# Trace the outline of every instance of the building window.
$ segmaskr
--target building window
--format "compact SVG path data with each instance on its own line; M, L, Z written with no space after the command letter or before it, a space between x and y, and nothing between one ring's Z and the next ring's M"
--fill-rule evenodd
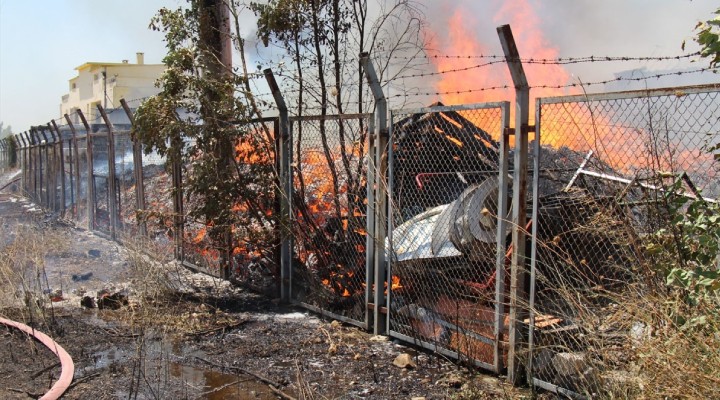
M77 85L74 81L71 86L72 89L76 89L77 87Z

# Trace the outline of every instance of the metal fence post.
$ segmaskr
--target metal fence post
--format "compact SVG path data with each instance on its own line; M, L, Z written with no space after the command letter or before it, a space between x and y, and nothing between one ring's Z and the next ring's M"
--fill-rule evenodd
M55 130L55 133L57 133L58 137L60 156L60 161L59 159L60 167L60 203L60 209L64 218L66 210L65 207L65 203L67 200L65 197L65 144L63 143L62 132L60 132L60 129L54 119L50 121L50 122ZM72 192L72 164L70 164L70 201L74 203ZM69 146L70 152L69 157L73 158L72 157L72 150Z
M52 173L52 166L50 154L50 148L55 145L51 144L46 132L45 126L38 126L37 128L43 138L42 148L44 151L45 163L44 170L45 194L44 199L45 205L44 203L45 208L52 208L51 199Z
M144 216L141 217L140 212L145 212L145 203L144 180L142 153L142 145L135 132L135 122L133 113L124 98L119 100L122 107L127 115L132 127L131 134L131 139L133 143L133 163L135 184L136 206L136 219L142 236L147 236L147 223Z
M49 134L49 140L46 148L48 160L47 166L48 172L48 193L47 191L49 207L52 211L57 211L57 159L56 138L54 132L50 127L49 123L41 128L44 134L46 127Z
M10 158L7 155L8 151L8 147L6 144L6 139L0 139L0 170L4 170L6 167L7 162L5 161Z
M32 168L31 161L32 157L31 153L32 145L32 140L30 136L27 131L22 133L24 139L26 143L26 147L25 151L26 155L26 167L25 171L26 179L26 184L25 191L32 199L31 192L31 188L33 184L32 181Z
M34 196L34 200L36 204L41 205L42 203L42 156L41 140L39 134L35 128L31 126L30 133L33 137L34 147L34 166L33 164L34 171L33 190Z
M86 131L86 145L87 149L86 153L88 173L87 182L87 206L88 228L90 230L94 230L95 226L95 196L94 173L92 144L93 146L92 133L90 127L82 111L78 109L77 113Z
M75 201L73 202L74 212L74 218L79 220L79 204L81 196L80 188L81 186L81 176L79 160L80 155L79 150L77 139L77 133L74 125L71 119L68 114L64 114L64 117L70 129L72 136L72 147L74 155L73 159L75 176L75 183L74 188L70 188L75 190ZM72 181L71 179L71 187L72 185Z
M290 166L292 158L292 140L289 130L289 112L281 92L271 69L265 69L264 73L271 90L279 112L279 144L276 156L280 159L278 175L280 180L280 218L286 225L282 231L280 265L280 297L282 302L289 302L291 298L292 278L292 199L292 176Z
M34 126L30 129L34 132L37 139L38 165L38 176L37 189L38 203L42 208L47 206L47 185L47 175L45 171L47 168L47 160L43 161L43 158L47 158L47 147L46 149L47 139L43 131L38 129L38 127Z
M504 25L497 28L499 37L516 91L515 126L515 142L512 211L512 240L513 246L511 266L510 289L510 310L508 365L508 380L515 384L519 384L522 378L525 356L522 347L525 343L527 335L527 330L523 322L528 313L527 308L526 242L526 193L528 157L529 87L515 42L509 25Z
M374 165L369 168L375 168L375 193L373 238L374 242L374 267L373 282L375 288L373 298L373 331L375 335L385 333L388 328L388 322L387 313L382 312L388 308L386 303L389 298L390 286L388 282L388 297L384 297L384 287L388 279L386 269L385 244L387 217L387 175L388 165L387 150L389 139L389 135L387 119L387 103L378 78L368 53L362 53L361 60L366 78L375 99L376 105L375 115L376 121L374 137L375 151Z
M113 126L110 122L106 112L100 104L97 104L97 108L108 130L107 137L108 159L108 182L109 212L110 216L109 218L111 234L111 239L116 239L117 233L118 212L117 207L116 177L115 164L114 133Z
M528 348L527 364L526 368L528 381L532 386L533 374L532 366L533 362L534 341L533 330L535 323L535 290L537 251L537 242L538 224L533 223L531 234L531 245L529 291L529 303L528 307L529 311ZM536 101L535 132L533 146L533 166L532 187L533 199L531 221L538 221L538 208L540 164L541 158L541 102L538 98Z
M504 332L505 294L506 248L507 219L508 207L509 161L509 139L510 135L509 126L510 122L509 103L502 109L502 133L499 143L499 159L497 212L496 259L495 271L496 271L495 287L494 356L494 366L497 372L501 371L503 367L502 337Z
M26 153L28 145L26 141L22 132L16 135L15 135L18 145L18 149L20 156L20 160L19 160L22 172L21 175L22 178L21 187L26 194L27 192L27 168L26 164L27 158Z
M54 119L51 122L52 127L57 135L58 139L58 166L59 176L61 185L60 208L61 214L64 218L66 211L66 196L65 173L65 167L64 146L62 134L59 128Z

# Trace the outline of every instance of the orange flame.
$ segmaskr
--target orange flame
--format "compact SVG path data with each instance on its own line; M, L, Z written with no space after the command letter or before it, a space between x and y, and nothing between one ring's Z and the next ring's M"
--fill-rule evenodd
M444 71L468 68L467 70L442 74L440 80L434 85L439 92L461 92L474 89L509 86L508 88L489 91L476 91L468 93L452 93L440 95L444 104L463 104L511 99L514 95L512 81L506 66L502 63L487 67L471 68L496 59L470 58L450 58L438 57L430 59L437 71ZM527 0L506 1L493 19L497 22L509 20L521 57L537 59L553 59L558 57L558 49L549 44L540 27L540 22ZM430 35L429 48L442 49L442 54L457 55L475 55L490 54L489 47L480 42L471 27L482 26L473 16L477 14L460 6L454 11L447 22L441 25L447 32L446 36L436 34ZM570 83L570 75L561 65L525 64L524 68L530 85L556 86ZM541 89L532 89L530 102L534 105L534 97L567 94L561 89Z

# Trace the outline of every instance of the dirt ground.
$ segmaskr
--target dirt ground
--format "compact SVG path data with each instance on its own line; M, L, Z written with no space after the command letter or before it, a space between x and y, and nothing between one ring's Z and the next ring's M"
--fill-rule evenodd
M535 397L530 391L513 388L501 379L456 365L443 357L319 317L303 309L289 307L269 298L209 277L134 251L137 246L122 246L81 229L54 215L49 215L16 194L0 193L0 256L14 271L4 272L0 316L29 324L53 337L72 357L75 364L75 378L64 399L355 399L482 399ZM10 328L0 327L0 399L39 398L60 374L57 358L40 344ZM129 300L117 309L81 307L83 297L98 298L98 293L117 294ZM400 354L408 355L404 368L393 363ZM0 188L11 175L0 176Z

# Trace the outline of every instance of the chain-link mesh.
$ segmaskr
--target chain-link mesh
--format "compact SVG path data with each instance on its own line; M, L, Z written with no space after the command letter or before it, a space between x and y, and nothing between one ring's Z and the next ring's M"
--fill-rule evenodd
M93 175L94 192L95 196L93 203L95 216L94 221L94 229L106 234L110 234L110 193L109 186L111 183L109 178L108 149L108 139L106 127L101 129L103 130L93 134L92 139Z
M279 289L280 265L279 255L280 234L277 216L280 212L279 166L276 151L279 123L277 118L253 119L238 127L240 135L235 144L235 163L238 174L253 176L247 190L241 193L241 197L233 210L236 222L231 228L232 243L233 248L230 269L231 278L257 291L276 295Z
M504 255L508 231L498 232L498 201L501 192L508 198L507 191L499 186L500 138L505 127L506 103L459 107L435 107L427 109L392 112L391 151L390 163L391 225L386 243L388 258L390 262L391 286L389 313L391 334L496 371L503 367L505 355L498 340L505 340L503 309L497 304L496 271L499 250ZM498 236L503 242L498 246Z
M158 257L173 258L173 191L172 168L165 158L152 151L151 154L142 154L142 171L145 202L145 209L137 211L139 216L146 224L149 241L157 251Z
M62 152L61 168L63 169L64 187L64 193L66 217L76 219L76 198L75 185L76 181L75 168L75 159L76 155L73 147L72 136L69 130L66 126L58 126L61 135L63 154Z
M541 144L538 181L534 294L530 304L533 312L532 337L533 344L532 375L539 384L550 383L582 394L611 393L618 388L606 387L619 382L616 376L634 376L631 363L622 353L622 348L643 336L647 328L641 316L633 315L628 304L651 292L659 276L658 261L648 251L648 245L660 230L669 227L678 210L672 211L672 198L716 198L720 192L720 164L707 149L720 143L720 92L695 88L540 99L538 105Z
M221 253L231 246L229 278L259 291L275 294L277 290L278 262L275 256L277 236L271 221L277 211L273 192L277 186L275 170L274 142L276 118L255 119L236 126L238 135L234 139L235 160L227 166L230 175L236 177L240 174L263 174L263 177L254 176L254 187L247 187L240 191L231 211L235 223L231 226L218 227L229 232L229 242L224 240L220 243L211 238L213 227L200 217L193 217L191 210L199 208L202 199L190 194L188 190L184 188L184 229L182 241L183 251L183 260L195 268L216 276L222 276L221 263L226 255ZM194 162L189 162L183 167L187 174L191 174L194 167ZM186 146L195 151L196 141L186 139ZM187 179L183 178L183 184L187 184ZM256 187L263 181L262 188Z
M77 143L76 150L73 154L76 154L77 159L75 173L76 177L75 181L76 201L76 220L86 227L88 215L87 217L88 171L88 157L87 138L84 130L76 130L76 139ZM79 181L77 178L79 172Z
M114 150L115 174L117 205L117 218L116 229L124 235L135 236L139 231L136 217L137 203L135 184L133 144L130 133L129 126L128 128L115 130L113 138L114 142Z
M48 208L55 212L60 212L61 208L60 199L60 190L61 186L60 181L60 157L59 144L56 137L52 131L48 131L49 140L48 151L49 159L48 168Z
M291 294L293 300L363 326L367 325L367 312L366 217L368 115L354 116L333 116L302 119L291 121L293 189L292 200L294 250L292 265L292 283Z

